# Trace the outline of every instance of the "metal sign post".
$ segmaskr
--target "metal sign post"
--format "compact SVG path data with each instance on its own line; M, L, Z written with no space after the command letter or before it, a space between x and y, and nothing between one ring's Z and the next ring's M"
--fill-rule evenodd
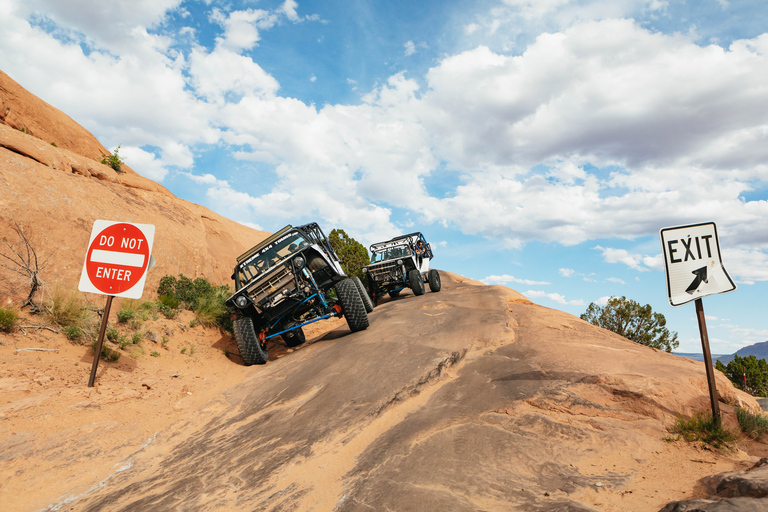
M706 326L705 317L701 298L697 298L695 302L698 323L701 339L708 383L710 399L713 417L717 424L720 425L720 412L715 381L714 371Z
M142 296L147 270L155 264L151 254L155 227L152 225L96 220L93 226L78 289L84 292L103 294L108 296L97 342L88 387L93 387L100 357L112 302L114 296L137 299Z
M660 229L661 243L667 281L668 300L672 306L679 306L695 300L698 322L708 383L713 418L719 425L720 419L719 405L702 301L702 297L710 295L734 291L736 286L723 266L715 222L697 224Z

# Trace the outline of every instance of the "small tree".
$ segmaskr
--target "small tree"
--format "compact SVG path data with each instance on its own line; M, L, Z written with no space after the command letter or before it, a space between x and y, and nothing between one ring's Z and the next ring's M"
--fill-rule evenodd
M341 264L343 269L347 275L363 278L362 267L370 264L370 259L367 251L364 246L353 238L348 236L343 230L335 229L330 232L328 239L331 245L341 260Z
M36 303L34 298L38 290L43 286L43 282L39 279L39 274L45 267L47 263L47 257L41 261L30 237L24 230L22 225L15 223L13 229L18 236L20 242L16 245L12 245L6 241L3 242L8 252L0 252L0 266L20 275L24 277L28 282L30 290L26 300L20 307L30 306L31 313L35 314L43 311L43 308Z
M734 359L729 362L727 366L720 361L716 361L715 367L726 375L736 387L754 396L764 397L768 396L768 362L764 359L759 359L753 355L742 357L738 355L734 355Z
M621 298L611 297L604 308L593 303L589 305L587 311L579 318L599 327L609 330L636 342L650 347L664 350L671 353L673 349L678 347L677 333L669 331L666 327L666 319L662 314L653 312L650 305L642 306L638 303L622 296Z

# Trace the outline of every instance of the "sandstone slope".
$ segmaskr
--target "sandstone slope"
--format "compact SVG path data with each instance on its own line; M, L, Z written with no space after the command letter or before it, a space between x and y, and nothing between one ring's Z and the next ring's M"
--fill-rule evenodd
M225 218L203 207L178 198L156 183L137 174L126 165L122 174L99 162L107 150L88 132L63 113L30 94L0 71L0 185L3 189L0 199L0 241L16 247L19 241L13 227L19 224L33 239L38 255L49 262L39 277L50 286L60 281L75 289L78 283L93 222L97 219L152 224L156 227L153 255L157 265L149 271L145 288L145 297L153 297L161 276L183 274L189 277L204 277L215 284L229 284L235 258L267 235ZM14 274L0 267L0 299L28 292Z
M431 511L658 510L672 500L705 497L708 490L696 487L699 479L713 473L746 468L757 460L742 450L718 451L671 439L668 429L678 416L707 410L706 377L700 363L638 345L562 312L537 306L508 288L479 286L444 272L444 290L417 298L409 293L375 308L368 330L352 334L343 326L281 359L243 372L243 381L184 421L152 437L143 448L124 460L94 487L75 487L51 505L69 504L75 510L291 510L314 511L407 510ZM717 382L727 423L733 425L733 405L758 410L754 399L734 389L720 373ZM80 439L70 457L87 455L88 443Z

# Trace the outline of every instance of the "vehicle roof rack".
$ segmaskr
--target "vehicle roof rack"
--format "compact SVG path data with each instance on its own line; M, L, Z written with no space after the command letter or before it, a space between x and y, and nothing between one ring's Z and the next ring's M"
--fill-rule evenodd
M259 250L278 238L285 233L291 229L292 229L292 225L288 225L283 228L277 232L276 232L260 242L256 245L241 255L237 258L237 262L240 263L247 258Z

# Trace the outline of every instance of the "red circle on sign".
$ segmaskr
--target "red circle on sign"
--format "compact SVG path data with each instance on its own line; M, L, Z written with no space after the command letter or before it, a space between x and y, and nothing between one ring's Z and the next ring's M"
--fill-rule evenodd
M86 269L89 279L93 286L105 294L114 295L128 290L138 283L145 274L149 261L149 245L143 232L134 225L126 223L118 223L110 226L101 231L93 240L90 245L86 257Z

